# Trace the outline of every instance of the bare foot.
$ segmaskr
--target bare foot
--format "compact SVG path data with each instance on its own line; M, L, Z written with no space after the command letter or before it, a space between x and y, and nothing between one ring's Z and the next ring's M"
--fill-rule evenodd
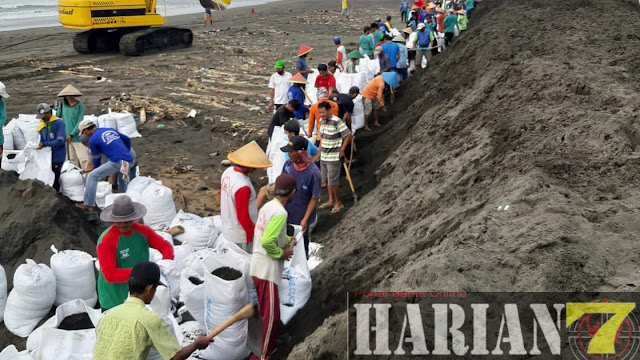
M81 203L77 203L76 206L77 207L81 209L89 211L93 211L94 207L89 206Z
M383 126L379 123L374 123L374 127L380 127Z
M370 131L371 131L371 128L367 127L364 127L363 130Z

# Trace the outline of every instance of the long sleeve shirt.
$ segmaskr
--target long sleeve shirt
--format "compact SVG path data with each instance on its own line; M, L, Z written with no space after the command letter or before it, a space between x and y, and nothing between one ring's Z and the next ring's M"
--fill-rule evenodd
M66 136L72 136L72 142L80 142L80 133L78 125L83 119L85 114L85 107L83 103L79 101L73 106L70 106L65 100L61 103L56 112L57 116L63 119L65 126Z
M300 108L294 111L293 113L296 119L305 120L305 114L309 111L308 107L304 105L305 97L304 93L303 93L302 89L294 85L289 88L287 95L287 102L294 99L298 100L300 104Z
M66 157L65 136L66 138L65 125L63 121L52 115L49 121L42 125L40 125L41 129L39 130L40 142L46 147L50 147L52 152L52 163L63 163Z
M375 49L375 45L373 40L371 36L366 34L362 34L359 40L359 45L361 49L361 51L363 55L367 55L371 58Z
M255 220L257 216L257 210L255 202L256 198L254 189L248 176L236 167L226 169L221 178L220 193L221 214L223 225L223 233L228 240L239 244L250 243L253 241L255 226Z
M269 125L267 131L269 138L272 136L274 128L277 126L282 126L293 117L294 117L294 113L293 113L286 109L286 106L282 106L275 112Z
M283 256L284 252L282 248L291 241L286 233L287 211L276 197L263 206L259 212L255 232L255 242L253 248L253 254L251 259L250 274L252 276L278 284L282 277L284 261Z
M93 159L94 168L101 166L101 155L105 155L109 161L113 162L126 161L132 164L134 160L131 151L131 141L129 137L111 128L97 128L89 141L89 146Z

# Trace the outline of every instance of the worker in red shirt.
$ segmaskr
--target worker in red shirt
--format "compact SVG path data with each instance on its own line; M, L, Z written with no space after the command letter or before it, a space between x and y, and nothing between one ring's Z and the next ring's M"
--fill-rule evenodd
M247 252L252 254L255 223L258 216L258 210L256 204L256 192L251 182L249 175L259 168L270 168L272 164L264 152L257 143L252 142L231 153L226 158L235 165L225 170L221 177L220 192L220 209L223 228L223 234L226 239L233 242Z
M327 64L319 64L318 67L319 74L316 79L315 84L314 84L316 88L325 88L329 93L334 90L337 90L335 77L329 72Z
M98 292L100 305L103 310L107 310L124 303L129 294L128 283L131 271L134 266L141 262L149 261L149 248L153 248L159 251L164 259L174 260L174 247L148 226L135 222L144 216L147 211L144 205L132 201L130 197L123 195L116 198L113 204L105 208L100 215L101 221L114 223L101 234L97 242L96 252L100 267L98 278Z

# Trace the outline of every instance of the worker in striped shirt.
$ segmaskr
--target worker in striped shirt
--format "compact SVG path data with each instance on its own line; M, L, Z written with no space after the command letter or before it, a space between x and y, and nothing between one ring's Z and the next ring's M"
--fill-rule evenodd
M321 140L320 144L322 181L327 183L327 187L329 195L329 201L319 207L322 209L332 207L331 213L338 213L344 207L339 197L339 184L341 169L341 160L344 156L346 147L351 141L352 136L351 132L345 123L338 117L332 114L331 109L331 105L325 101L318 104L318 109L321 120L320 126Z

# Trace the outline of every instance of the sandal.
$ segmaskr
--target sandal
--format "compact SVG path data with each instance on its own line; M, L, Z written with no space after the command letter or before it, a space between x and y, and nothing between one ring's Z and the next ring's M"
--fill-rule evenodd
M319 209L325 209L333 206L333 204L325 203L321 205L320 204Z
M339 213L344 207L344 205L339 207L334 207L331 211L332 214Z

